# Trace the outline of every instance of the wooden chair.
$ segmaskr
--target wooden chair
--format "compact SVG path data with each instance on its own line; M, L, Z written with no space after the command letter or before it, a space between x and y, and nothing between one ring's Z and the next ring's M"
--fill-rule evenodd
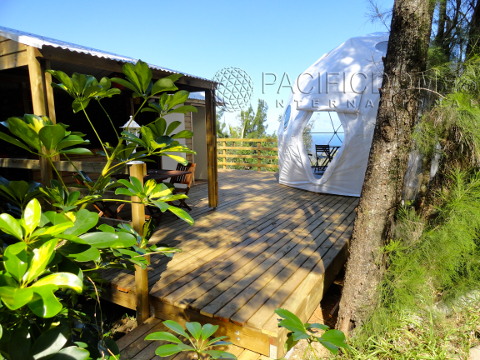
M171 178L170 182L175 188L173 194L184 193L188 195L191 186L193 182L196 165L195 163L189 163L185 166L181 164L178 164L176 170L179 171L189 171L192 173L173 177ZM192 210L186 203L186 199L181 199L179 207L184 207L191 211ZM178 186L182 184L184 186Z
M332 158L329 145L315 145L316 155L316 160L315 171L318 172L324 172L332 159Z

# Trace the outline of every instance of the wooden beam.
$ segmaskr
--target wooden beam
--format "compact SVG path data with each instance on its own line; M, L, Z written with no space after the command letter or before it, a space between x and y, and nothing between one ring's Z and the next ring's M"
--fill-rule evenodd
M6 55L0 57L0 70L5 70L9 69L28 65L28 56L26 51L22 52Z
M53 87L51 86L52 78L51 74L46 72L46 70L51 70L50 61L48 60L41 62L42 68L42 72L44 79L44 89L46 96L46 112L48 116L53 123L56 124L56 115L54 102L54 98Z
M17 42L12 40L8 40L1 43L0 44L0 56L21 52L26 50L26 45Z
M42 69L39 61L37 59L38 51L35 47L28 46L27 49L28 63L28 67L32 100L33 108L33 113L36 115L46 115L44 83L44 78ZM41 183L48 186L53 177L52 172L52 168L50 164L43 156L40 160Z
M58 171L65 172L77 172L77 169L82 170L88 173L101 173L105 165L105 162L72 161L73 165L67 161L53 161L54 164ZM0 158L0 167L5 168L20 168L25 169L40 170L40 161L33 159L5 158Z
M216 208L218 205L218 181L217 148L216 119L215 96L215 91L210 89L205 91L206 119L207 153L207 162L208 184L208 195L209 207Z
M137 320L138 324L141 324L149 318L150 307L149 306L148 283L148 278L147 269L143 269L139 266L135 265L135 275L136 297L136 304ZM145 205L138 203L141 200L137 197L132 197L132 225L135 231L137 231L141 236L143 233L143 228L145 221ZM146 174L146 163L135 161L130 167L130 176L135 177L143 184L143 179Z

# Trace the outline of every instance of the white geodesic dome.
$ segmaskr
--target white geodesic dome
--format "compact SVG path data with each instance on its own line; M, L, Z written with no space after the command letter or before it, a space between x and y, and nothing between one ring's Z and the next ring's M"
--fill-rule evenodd
M367 164L379 102L379 89L382 83L383 67L382 56L386 55L388 33L374 33L363 36L351 38L335 49L324 55L297 78L286 106L278 131L279 183L315 192L352 196L360 196ZM321 177L314 175L306 147L303 142L303 131L313 114L319 112L336 112L344 130L343 143Z

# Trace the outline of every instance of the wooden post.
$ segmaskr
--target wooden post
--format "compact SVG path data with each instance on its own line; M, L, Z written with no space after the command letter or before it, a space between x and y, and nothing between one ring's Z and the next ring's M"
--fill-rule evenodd
M28 67L32 101L34 115L46 115L44 84L44 78L40 62L36 59L37 55L40 55L36 48L29 46L27 49ZM52 178L52 168L48 161L42 157L40 157L41 184L49 185Z
M215 90L205 90L206 129L207 135L207 159L208 181L208 191L209 207L216 208L218 205L218 175L217 144L216 118L215 97Z
M227 156L226 158L227 152L227 150L225 149L223 149L223 162L226 163L227 161ZM227 142L225 141L223 141L223 147L226 147L227 146ZM224 163L223 168L224 169L228 168L227 167Z
M139 266L135 265L135 272L136 300L137 323L142 324L145 320L149 318L149 301L148 278L147 269L143 269ZM139 204L139 197L132 197L132 226L141 236L143 233L143 228L145 221L145 207L143 204ZM146 164L140 161L134 161L130 163L130 177L136 177L143 185L143 179L146 174ZM150 262L149 257L147 262Z
M261 150L257 150L257 157L258 155L257 162L257 171L261 171L261 166L260 168L261 163L260 156ZM261 142L257 142L257 147L260 148L261 146Z

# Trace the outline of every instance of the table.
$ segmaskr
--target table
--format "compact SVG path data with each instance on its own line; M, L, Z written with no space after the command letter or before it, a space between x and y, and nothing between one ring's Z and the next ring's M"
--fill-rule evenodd
M156 169L154 170L148 170L147 174L148 175L144 176L144 181L151 179L153 179L157 181L162 181L167 179L173 177L189 174L192 172L188 171L171 170L163 169ZM129 179L130 175L126 174L116 174L112 176L118 179Z

